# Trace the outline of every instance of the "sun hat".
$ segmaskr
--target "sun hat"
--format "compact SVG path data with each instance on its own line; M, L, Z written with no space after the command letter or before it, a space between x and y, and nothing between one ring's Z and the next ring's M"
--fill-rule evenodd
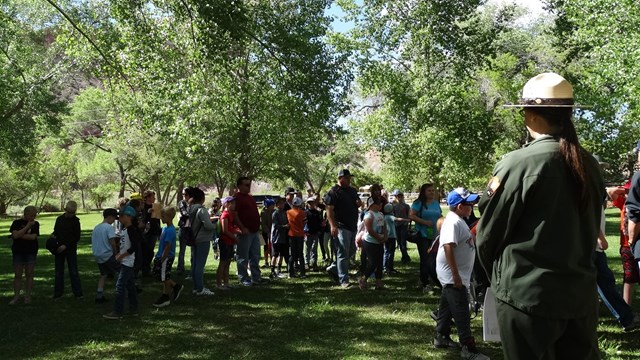
M221 203L223 206L230 202L235 200L235 197L231 196L228 196L224 198L221 201Z
M310 196L312 197L307 198L305 202L307 203L312 202L316 202L316 197L314 196Z
M468 191L468 190L462 187L458 187L450 192L447 197L447 202L449 206L456 206L462 203L468 204L469 203L475 203L479 199L479 195Z
M298 207L302 206L303 202L302 198L298 197L295 197L292 202L292 205Z
M509 104L503 106L505 107L561 107L566 108L589 107L575 104L574 100L573 87L566 79L557 73L547 72L538 75L532 78L524 85L521 98L519 100L519 104Z
M133 200L142 200L142 196L141 194L137 192L134 192L130 194L130 199Z
M137 212L133 207L126 205L120 212L120 216L129 216L133 218L138 216Z
M296 194L296 193L295 189L291 187L287 187L284 192L284 195L291 194Z
M391 194L391 195L396 196L403 196L403 194L399 189L395 189Z

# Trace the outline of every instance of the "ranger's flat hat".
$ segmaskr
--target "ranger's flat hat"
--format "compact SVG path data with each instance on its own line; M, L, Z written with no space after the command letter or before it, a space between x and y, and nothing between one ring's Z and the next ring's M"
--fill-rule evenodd
M504 107L543 107L584 108L589 106L575 105L572 85L563 77L557 73L549 72L537 75L528 81L523 88L522 96L518 104L512 104L504 105Z

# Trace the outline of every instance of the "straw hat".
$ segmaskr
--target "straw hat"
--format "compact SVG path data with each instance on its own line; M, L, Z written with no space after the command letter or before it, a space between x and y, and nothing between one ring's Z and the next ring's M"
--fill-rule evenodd
M571 84L563 77L557 73L549 72L540 74L530 79L523 88L522 96L518 104L503 105L506 107L561 107L568 108L586 107L574 103L573 88Z

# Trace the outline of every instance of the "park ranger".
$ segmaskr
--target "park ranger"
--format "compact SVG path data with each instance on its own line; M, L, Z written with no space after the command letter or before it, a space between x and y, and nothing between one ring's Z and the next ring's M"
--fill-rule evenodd
M497 313L505 359L599 359L596 330L597 314L596 270L593 261L601 214L600 207L605 196L603 179L597 162L580 146L572 120L572 114L575 107L572 86L560 75L553 73L543 73L529 80L524 87L519 105L509 105L524 108L524 121L532 140L523 148L507 154L496 166L479 206L482 216L478 226L477 245L480 261L491 278L493 291L497 300Z

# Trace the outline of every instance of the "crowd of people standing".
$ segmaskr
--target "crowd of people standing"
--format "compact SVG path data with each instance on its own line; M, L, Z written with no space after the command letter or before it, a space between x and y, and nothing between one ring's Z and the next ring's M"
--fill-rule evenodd
M420 287L429 292L434 287L441 288L441 301L433 318L437 321L434 346L460 349L463 359L489 359L478 350L471 334L468 303L472 275L486 279L495 298L504 356L510 359L547 358L599 359L597 332L597 293L627 332L640 327L640 318L631 311L632 285L639 281L640 235L640 171L624 186L605 189L600 167L604 166L580 146L571 117L575 106L571 84L555 73L545 73L531 79L523 89L520 105L531 141L522 149L509 153L496 166L482 197L458 187L447 194L448 214L444 219L434 184L422 184L416 201L406 205L402 192L395 190L392 204L377 183L364 203L350 183L352 175L347 168L340 171L336 183L322 199L318 194L303 199L293 188L287 188L284 198L265 200L262 212L251 194L251 178L239 177L233 195L213 201L210 209L204 208L205 194L199 187L185 187L178 209L157 204L154 192L135 193L119 202L118 209L105 209L103 222L94 228L91 246L100 272L95 303L105 303L104 284L109 275L116 277L114 310L103 317L116 320L123 316L125 297L129 302L129 312L137 316L139 281L145 276L154 276L163 283L161 295L153 305L163 307L178 299L185 287L171 278L172 265L177 255L177 273L186 273L185 251L190 247L190 277L196 297L215 295L205 284L204 275L211 247L218 261L215 290L231 290L229 268L234 259L240 286L266 285L270 281L262 275L261 258L271 278L305 278L308 271L322 269L342 288L368 289L370 279L375 278L375 289L384 289L383 276L399 274L394 265L396 245L400 249L402 262L408 262L407 241L415 242L418 250ZM36 207L27 206L22 217L10 225L14 271L14 296L9 304L31 303L39 230ZM55 257L54 300L64 293L64 271L66 262L74 297L84 297L76 260L80 229L76 202L70 201L56 220L52 236L47 241L47 248ZM618 294L604 251L609 246L604 235L604 206L608 200L621 209L621 252L624 268L624 293ZM454 321L458 332L458 343L449 338ZM481 217L477 222L473 210L478 201ZM361 261L352 283L358 249ZM409 223L415 223L415 234L409 234ZM640 141L634 149L640 162ZM172 223L178 215L178 230ZM325 266L320 266L318 248ZM284 261L288 271L281 272Z

